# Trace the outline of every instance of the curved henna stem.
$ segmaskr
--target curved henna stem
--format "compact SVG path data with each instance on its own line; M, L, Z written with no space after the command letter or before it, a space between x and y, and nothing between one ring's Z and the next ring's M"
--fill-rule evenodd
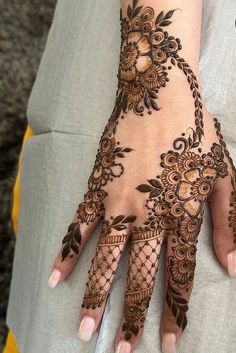
M202 110L203 106L201 95L199 91L199 87L196 76L194 74L188 63L176 53L174 53L171 59L171 63L176 66L177 65L183 72L187 78L194 100L195 112L195 118L196 132L200 143L203 135L204 137L204 133L203 126L204 128L203 118L203 114Z

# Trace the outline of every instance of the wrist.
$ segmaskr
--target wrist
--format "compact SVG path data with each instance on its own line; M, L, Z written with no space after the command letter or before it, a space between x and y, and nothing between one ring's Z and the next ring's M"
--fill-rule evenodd
M155 13L154 9L148 6L137 6L138 1L135 1L133 7L128 6L127 17L121 11L121 40L120 61L118 77L117 104L120 108L121 112L126 113L131 110L136 114L141 116L147 112L150 114L159 110L158 98L163 94L174 96L181 91L172 89L177 85L189 86L190 89L195 96L195 100L198 100L199 92L198 76L199 78L198 59L195 54L192 58L189 54L192 69L181 54L182 46L180 39L175 37L167 32L171 23L175 10L163 11L159 13Z

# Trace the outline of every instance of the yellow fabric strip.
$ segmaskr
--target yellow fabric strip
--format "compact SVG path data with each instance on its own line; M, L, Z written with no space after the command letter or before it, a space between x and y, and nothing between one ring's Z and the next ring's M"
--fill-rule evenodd
M19 162L19 166L17 175L13 191L13 201L12 216L13 226L15 234L16 236L17 234L18 224L19 204L19 191L20 175L20 171L21 157L20 155ZM20 353L20 352L17 347L15 338L12 332L10 330L7 337L7 338L5 347L3 351L3 353ZM28 126L25 133L23 141L23 145L29 137L33 135L33 133L29 126Z
M19 202L19 187L20 171L21 157L20 155L19 162L19 167L13 191L13 201L12 216L13 226L15 234L16 235L17 235L18 223ZM23 146L27 139L33 135L33 133L29 126L27 128L24 137L23 142Z
M14 336L12 332L10 331L8 334L6 343L5 347L3 351L3 353L20 353L16 345L15 337Z

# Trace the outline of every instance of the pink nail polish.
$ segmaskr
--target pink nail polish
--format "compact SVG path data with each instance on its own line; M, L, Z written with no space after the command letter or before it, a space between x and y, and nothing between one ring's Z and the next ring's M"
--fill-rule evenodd
M130 353L131 351L131 345L130 343L125 341L121 341L118 345L116 351L116 353Z
M94 331L95 324L95 320L93 318L86 316L84 316L80 324L79 330L78 332L78 336L81 340L85 341L89 341Z
M176 351L176 336L172 333L167 333L163 336L162 343L162 353L175 353Z
M59 271L60 270L54 269L48 281L49 288L50 287L52 288L56 287L56 286L58 283L61 277L61 272Z
M227 255L227 266L228 272L230 276L235 277L236 275L236 250L233 251Z

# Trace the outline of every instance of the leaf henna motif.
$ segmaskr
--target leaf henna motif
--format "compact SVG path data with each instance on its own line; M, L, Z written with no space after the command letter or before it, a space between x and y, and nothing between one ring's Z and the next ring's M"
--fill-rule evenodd
M81 234L79 226L77 223L71 223L68 229L67 233L62 242L64 244L65 244L62 251L62 261L63 261L68 257L73 257L73 254L71 254L71 251L78 255L79 251L79 246L81 243Z
M195 112L195 117L196 133L198 137L198 138L200 142L203 135L204 135L203 126L203 114L202 110L203 106L202 99L199 90L199 86L197 80L197 79L189 65L185 61L184 59L180 58L178 54L174 53L171 59L171 63L178 66L183 72L187 78L194 100Z
M168 305L171 309L173 314L176 318L176 321L179 327L181 327L183 331L184 330L187 324L187 320L186 313L188 310L188 304L187 300L182 297L181 293L180 293L173 287L169 284L167 289L166 296L166 301Z

